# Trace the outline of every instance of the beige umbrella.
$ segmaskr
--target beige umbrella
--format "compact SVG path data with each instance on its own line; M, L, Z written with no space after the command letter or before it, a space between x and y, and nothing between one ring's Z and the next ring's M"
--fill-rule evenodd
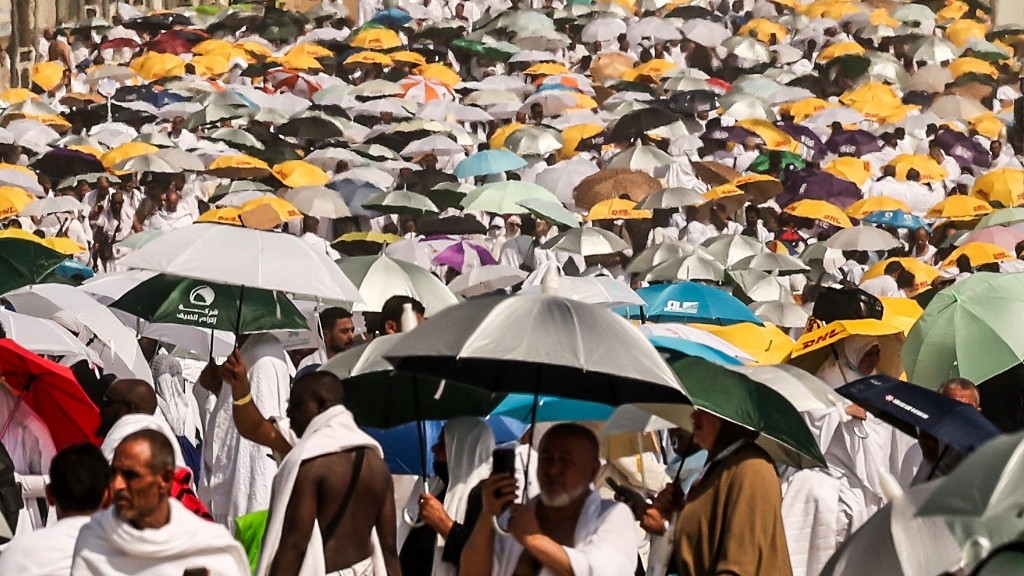
M625 169L607 168L583 179L573 190L573 196L577 209L588 210L593 206L601 201L619 197L622 194L628 194L633 201L640 202L652 193L664 187L660 180L644 172Z
M949 120L962 120L969 121L978 116L988 113L989 111L977 101L963 96L953 95L937 97L932 103L928 110L941 118Z
M609 52L598 56L593 62L590 68L591 75L594 80L603 83L620 79L623 73L634 67L635 61L631 56L621 52Z

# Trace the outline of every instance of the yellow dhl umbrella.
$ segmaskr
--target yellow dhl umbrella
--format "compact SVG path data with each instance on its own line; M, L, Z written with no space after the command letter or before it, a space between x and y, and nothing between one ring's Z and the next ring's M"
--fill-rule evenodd
M565 74L569 73L568 68L562 64L553 62L542 62L531 66L525 70L525 74L530 75L550 75Z
M988 29L986 25L978 21L966 18L960 18L950 24L946 29L944 33L944 37L958 47L963 49L971 40L984 40Z
M32 82L41 87L44 91L48 92L56 88L62 84L66 68L60 61L48 61L39 63L33 66L30 74Z
M144 142L133 141L122 145L107 151L100 158L101 162L105 168L109 169L127 159L146 154L156 153L159 149L155 146Z
M899 111L904 104L891 86L875 82L870 82L847 92L840 96L840 101L865 115L876 119L888 117Z
M242 179L251 178L262 178L271 174L271 170L268 164L262 160L245 154L223 156L215 159L208 167L207 172L221 177Z
M19 228L8 228L0 231L0 239L4 238L11 239L11 238L42 244L42 239L31 233Z
M758 135L764 143L765 147L772 150L777 150L793 152L799 152L801 145L788 134L770 122L762 119L746 119L736 122L737 125Z
M946 6L936 13L937 20L957 20L964 16L970 8L966 3L955 0L948 3Z
M914 276L914 286L908 292L908 297L913 297L930 288L933 281L940 275L937 269L914 258L908 257L891 258L880 261L866 270L861 281L879 277L884 274L884 269L890 262L897 261L908 271Z
M168 77L185 75L185 61L177 55L155 52L147 52L131 61L129 66L134 72L149 82Z
M441 84L449 88L453 88L462 82L460 75L442 63L433 63L420 66L413 70L413 74Z
M902 154L897 156L888 163L896 168L896 178L903 181L907 181L907 172L912 169L916 170L920 177L920 182L929 182L943 180L947 175L946 170L930 156L914 154Z
M88 249L67 237L59 236L57 237L48 237L41 240L41 244L63 254L71 255L84 252Z
M989 76L993 78L997 78L999 74L995 67L991 64L983 60L972 57L961 57L951 62L948 67L954 78L967 74L975 74Z
M88 154L95 157L98 159L102 158L103 152L101 149L91 146L87 145L71 145L66 148L74 150Z
M426 65L427 63L425 57L419 53L407 50L403 50L389 53L389 57L395 62L402 62L419 65Z
M402 240L403 238L395 234L371 231L367 232L353 232L347 233L333 240L332 243L343 242L368 242L380 244L391 244Z
M863 10L859 5L851 1L842 0L840 1L820 0L806 6L804 10L804 14L813 19L827 18L837 20L849 15L861 13Z
M852 55L864 55L866 51L864 47L853 41L843 42L831 45L822 50L817 57L818 63L824 63L841 56Z
M854 183L861 187L871 178L871 170L868 162L857 157L847 156L843 156L835 159L824 167L824 171Z
M993 207L983 200L961 195L954 195L948 197L932 206L925 215L930 218L940 218L957 221L977 219L993 212Z
M35 200L34 196L21 188L12 186L0 186L0 219L16 216L23 209L29 204Z
M207 54L193 57L190 63L194 68L196 75L205 78L213 78L227 73L230 69L229 59L219 54Z
M488 142L490 149L499 149L504 147L505 142L508 137L517 130L526 126L527 125L517 122L512 122L496 129L494 133L491 137Z
M625 199L614 198L607 200L601 201L590 208L585 219L588 221L603 220L612 220L649 219L653 217L653 212L649 210L638 210L635 208L637 203L631 200Z
M787 106L783 105L781 108L789 113L793 117L796 122L801 122L813 115L827 109L838 107L838 104L819 98L808 98L791 104Z
M241 50L245 53L246 60L250 63L254 63L259 62L271 57L273 54L269 48L255 41L242 41L234 44L235 47Z
M604 131L604 127L598 124L579 124L568 127L562 132L563 146L558 152L558 159L563 160L573 157L577 152L577 148L582 140L598 135Z
M989 203L998 202L1004 207L1012 207L1024 204L1024 169L1000 168L986 173L977 179L972 190L971 195Z
M957 265L957 259L962 255L966 255L972 266L976 267L985 264L1015 259L1015 256L1002 247L992 243L976 241L967 243L953 251L941 264L939 268L949 268Z
M381 50L386 50L398 47L402 45L401 40L397 32L384 28L369 28L361 31L350 41L350 45L357 48L361 48Z
M323 66L319 61L312 57L301 53L291 53L278 57L272 57L267 61L278 63L283 67L292 70L299 71L322 70Z
M330 50L317 44L307 42L305 43L297 44L286 53L289 55L303 55L314 59L329 58L335 54Z
M308 162L301 160L292 160L277 164L273 167L272 172L285 186L292 188L303 186L322 186L330 181L330 176L320 168Z
M851 227L852 223L840 208L828 202L820 200L804 199L796 202L786 207L783 211L800 217L819 220L833 225L845 228Z
M214 39L210 38L195 45L192 50L193 55L197 56L206 55L217 55L229 60L236 56L245 58L244 50L231 43L221 39Z
M899 210L908 213L912 212L912 209L905 203L897 199L884 196L876 196L867 198L860 200L849 206L845 212L850 218L862 219L875 212Z
M908 335L911 329L923 313L923 309L916 301L909 298L880 297L883 307L883 321L898 327L903 331L904 335Z
M245 203L239 208L238 217L244 227L266 230L272 229L290 220L303 217L302 213L293 205L280 197L270 195L258 198Z
M373 64L380 65L384 67L392 67L394 63L389 56L378 52L368 50L359 52L350 56L344 60L344 65L361 64Z
M646 76L656 81L660 81L663 76L667 73L678 68L678 65L664 59L653 59L624 72L622 78L628 81L635 81L642 76Z
M783 25L777 22L763 18L755 18L750 20L739 29L738 35L743 36L750 36L751 32L759 41L766 43L776 43L785 40L788 35L788 29Z
M901 22L890 15L889 11L883 8L878 8L871 11L869 18L870 24L874 26L887 26L894 29L900 26Z
M205 212L196 219L196 222L214 223L239 226L242 225L239 215L240 211L238 207L223 207L211 209Z
M790 363L815 374L828 358L832 358L834 351L832 347L846 338L853 336L867 336L877 339L881 354L878 368L881 373L896 377L902 374L903 368L900 353L905 336L901 328L882 320L870 319L836 321L806 333L796 342Z
M0 99L9 104L18 104L30 100L36 100L40 97L26 88L11 88L0 93Z
M992 140L1001 138L1005 130L1005 126L1001 120L993 113L986 113L977 116L970 121L971 128L975 130L980 134Z
M695 324L689 326L706 331L727 341L752 357L757 364L766 365L772 365L786 362L793 350L795 343L784 331L769 323L762 326L747 322L726 326Z

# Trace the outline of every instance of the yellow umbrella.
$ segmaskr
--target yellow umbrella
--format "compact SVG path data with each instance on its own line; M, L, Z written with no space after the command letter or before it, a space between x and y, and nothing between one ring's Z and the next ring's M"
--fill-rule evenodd
M678 65L664 59L653 59L645 63L638 65L631 69L625 71L622 76L623 79L629 81L635 81L642 76L646 76L658 82L666 73L678 68Z
M831 45L823 49L819 54L816 60L820 63L824 63L841 56L852 55L864 55L866 51L864 47L853 41L843 42Z
M177 55L155 52L146 52L133 60L128 66L146 81L151 82L166 77L185 75L185 61Z
M970 73L989 76L993 78L997 78L999 74L995 67L991 64L983 60L972 57L961 57L951 62L948 67L954 78Z
M244 50L224 40L211 38L203 41L195 45L192 50L192 53L197 56L206 55L218 55L229 60L233 57L238 56L244 57Z
M282 56L268 59L268 61L275 62L288 69L297 71L318 70L323 70L322 64L314 58L308 55L301 53L289 53Z
M970 8L966 3L955 0L950 2L936 14L937 19L942 20L957 20L964 16Z
M543 62L541 63L535 64L526 69L525 74L530 75L549 75L566 74L570 72L567 67L562 64L553 62Z
M835 20L841 19L845 16L862 13L863 9L857 4L850 1L831 1L827 0L823 1L814 2L806 7L804 14L812 18L827 18Z
M230 69L229 59L219 54L207 54L193 57L190 63L194 68L196 74L201 77L208 78L216 77L227 73Z
M48 92L56 88L62 84L66 68L60 61L45 61L37 64L32 67L30 75L32 82L41 87L44 91Z
M403 240L403 238L395 234L370 231L368 232L353 232L347 233L335 239L332 243L341 242L347 242L360 241L384 244L391 244Z
M906 181L907 172L912 169L916 169L920 176L920 182L928 182L942 180L947 176L946 170L936 161L931 157L926 155L908 154L902 154L897 156L888 163L896 168L896 179Z
M88 249L67 237L60 236L56 237L49 237L42 239L41 243L46 246L62 254L71 255L84 252Z
M423 55L416 52L405 50L388 53L391 59L396 62L403 62L422 66L427 64L427 63Z
M488 143L490 149L499 149L504 147L505 141L508 137L517 130L526 126L527 125L517 122L512 122L496 129L494 133L489 140Z
M362 51L348 57L344 61L344 65L359 64L375 64L387 67L393 66L393 61L389 56L378 52L370 51Z
M896 261L903 265L906 270L913 274L914 278L914 285L908 292L908 297L913 297L930 288L933 281L940 275L937 269L914 258L908 257L891 258L880 261L866 270L861 281L879 277L884 274L885 267L891 262Z
M852 223L840 208L828 202L820 200L804 199L787 206L783 211L800 217L819 220L833 225L845 228L851 227Z
M993 207L983 200L961 195L954 195L948 197L932 206L925 215L930 218L942 218L956 221L969 220L981 217L993 212Z
M792 103L788 106L784 105L781 108L793 116L794 120L799 123L811 116L827 109L838 107L838 104L819 98L809 98Z
M1024 203L1024 170L1009 168L1000 168L986 173L977 179L972 190L972 196L979 198L989 203L998 202L1004 207L1018 206Z
M603 220L618 220L649 219L653 217L653 212L649 210L638 210L635 208L637 203L631 200L625 199L614 198L607 200L601 201L590 208L585 219L588 221Z
M984 40L988 29L986 25L978 21L966 18L959 18L948 26L944 33L944 37L958 47L963 49L971 40Z
M977 116L970 121L971 128L975 130L980 134L991 140L1002 138L1005 128L1005 124L994 114L989 112Z
M433 63L420 66L413 70L413 74L441 84L449 88L453 88L462 81L459 75L446 65L439 63Z
M42 244L42 239L31 233L19 228L8 228L0 231L0 238L12 238Z
M9 104L18 104L31 99L38 100L39 96L27 89L23 88L11 88L0 93L0 99Z
M909 334L910 330L921 316L924 310L916 301L909 298L880 297L883 307L883 321L898 327L903 330L904 335Z
M833 357L832 347L847 337L856 335L876 337L878 341L881 353L878 368L880 372L897 378L903 371L900 353L904 339L904 334L901 328L882 320L870 319L842 320L833 322L819 328L806 332L796 343L790 363L814 374L828 358Z
M562 133L563 147L559 150L557 155L560 160L571 158L577 153L576 149L582 140L598 135L604 131L604 127L598 124L578 124L566 128Z
M599 55L594 59L590 69L591 75L593 79L599 82L605 82L620 79L625 72L633 68L635 61L632 57L624 53L618 52L609 52Z
M267 195L247 202L240 207L238 214L239 221L246 227L264 230L270 230L292 219L300 218L304 215L293 205L280 197Z
M31 176L36 179L36 173L29 167L20 165L12 164L4 162L0 162L0 170L15 170Z
M273 54L271 50L265 46L255 41L244 41L240 42L237 42L234 46L245 53L246 60L252 63L263 61L272 56Z
M314 43L302 43L295 46L286 53L290 55L294 54L307 56L316 59L333 57L334 53L330 50Z
M799 152L801 145L788 134L767 120L759 119L746 119L736 122L737 125L758 135L764 143L765 147L772 150L777 150L793 152Z
M71 123L61 116L53 114L36 115L30 114L26 114L24 117L28 119L36 120L50 127L59 132L63 133L71 128Z
M262 178L271 174L271 170L268 164L262 160L245 154L239 154L237 155L229 155L216 158L208 167L207 172L214 175L227 178Z
M967 243L953 251L941 264L939 268L947 268L956 266L957 259L962 255L966 255L972 266L979 266L985 264L1015 259L1015 256L1002 247L992 243L976 241Z
M598 104L593 98L585 94L579 93L572 93L572 96L576 102L566 111L579 110L585 110L597 108Z
M0 186L0 219L11 217L16 215L29 204L35 200L34 196L18 186Z
M756 38L762 42L767 43L776 43L785 40L788 35L788 29L783 25L777 22L763 18L755 18L750 20L740 28L737 34L741 36L750 36L752 32Z
M397 32L384 28L369 28L361 31L350 41L350 45L357 48L361 48L381 50L386 50L398 47L402 45L401 40Z
M100 158L101 162L105 168L109 169L127 159L146 154L154 153L159 150L156 146L143 142L134 141L122 145L107 151Z
M735 346L752 357L757 364L764 365L772 365L787 362L792 352L795 342L782 330L770 323L761 326L747 322L725 326L698 324L690 324L691 327L698 328L719 337Z
M888 10L882 8L878 8L871 11L869 18L870 24L874 26L887 26L894 29L900 26L901 22L893 17L891 15Z
M902 201L888 197L882 196L876 196L863 199L856 202L847 208L845 213L852 218L862 219L875 212L884 211L899 210L908 213L912 212L911 208Z
M904 104L891 85L875 82L870 82L847 92L840 96L840 101L865 115L873 119L882 119L887 118L900 111Z
M276 164L272 170L273 174L287 187L292 188L303 186L322 186L330 181L330 176L320 168L308 162L301 160L292 160Z
M238 207L223 207L209 210L198 217L195 222L217 223L231 225L242 225L239 215L240 211Z
M869 163L857 157L847 156L843 156L835 159L824 167L824 171L854 183L861 187L871 178L871 169Z

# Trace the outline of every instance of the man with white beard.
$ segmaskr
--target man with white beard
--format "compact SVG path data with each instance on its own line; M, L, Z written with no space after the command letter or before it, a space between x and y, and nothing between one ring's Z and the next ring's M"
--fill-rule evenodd
M602 498L592 485L601 467L598 441L592 432L576 424L560 424L551 428L541 440L539 447L538 476L540 496L525 504L513 504L516 498L516 480L508 473L493 474L482 484L483 510L462 555L459 573L463 576L512 576L516 574L586 574L592 576L620 576L634 573L638 559L638 544L632 512L624 504ZM509 534L497 533L493 521L500 516L500 524L508 526Z

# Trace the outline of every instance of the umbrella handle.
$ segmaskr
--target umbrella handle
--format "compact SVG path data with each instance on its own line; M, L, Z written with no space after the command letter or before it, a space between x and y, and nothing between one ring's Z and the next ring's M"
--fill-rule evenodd
M402 512L403 521L411 528L418 528L424 526L424 522L418 515L414 517L407 508L403 508L403 514ZM427 481L426 481L425 476L422 480L422 493L428 493L429 491Z

